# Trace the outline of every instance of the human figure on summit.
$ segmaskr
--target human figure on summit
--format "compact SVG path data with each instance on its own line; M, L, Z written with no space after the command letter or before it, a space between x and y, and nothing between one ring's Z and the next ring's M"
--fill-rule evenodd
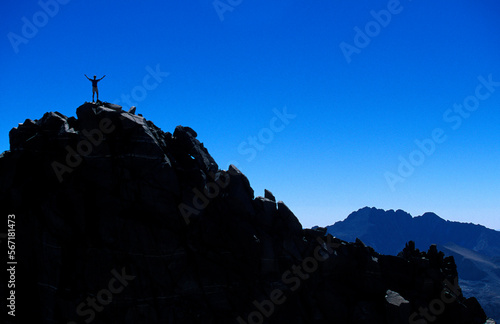
M96 75L95 74L93 79L91 79L85 74L84 74L87 79L92 82L92 102L94 102L94 94L97 94L97 101L99 101L99 96L98 89L97 85L99 81L103 79L106 75L105 75L101 78L100 79L96 79Z

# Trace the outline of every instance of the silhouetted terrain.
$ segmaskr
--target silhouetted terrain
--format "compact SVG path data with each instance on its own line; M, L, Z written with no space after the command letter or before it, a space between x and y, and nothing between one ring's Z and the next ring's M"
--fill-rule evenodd
M268 191L256 198L247 178L234 166L221 170L191 128L178 126L173 133L164 132L143 117L110 104L98 105L87 103L77 109L77 118L65 116L57 112L47 113L39 120L27 120L9 133L11 149L0 157L0 206L2 215L14 214L16 222L16 319L21 323L314 323L483 323L488 319L475 297L465 298L456 282L457 272L453 258L444 256L433 246L417 251L409 245L399 257L379 254L359 240L351 243L334 238L323 229L304 229L287 206ZM9 323L13 318L3 313Z
M418 248L426 250L430 244L437 244L438 248L448 256L453 256L457 265L461 288L466 296L476 296L488 315L498 321L500 317L500 232L478 225L457 222L447 221L432 213L426 213L422 216L414 217L402 210L388 211L366 207L350 214L345 220L326 227L329 233L341 239L353 242L358 238L382 254L397 255L409 240L413 240Z

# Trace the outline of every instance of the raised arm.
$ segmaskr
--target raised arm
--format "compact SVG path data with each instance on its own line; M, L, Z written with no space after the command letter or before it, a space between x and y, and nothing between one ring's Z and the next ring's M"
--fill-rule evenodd
M87 76L85 75L87 74L84 74L87 79L90 80L92 80Z
M103 76L103 77L99 79L99 81L103 79L106 75Z

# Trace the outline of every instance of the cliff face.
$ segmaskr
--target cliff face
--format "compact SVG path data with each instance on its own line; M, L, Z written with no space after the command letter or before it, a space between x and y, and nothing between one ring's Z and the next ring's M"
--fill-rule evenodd
M406 323L485 323L486 316L474 298L465 299L456 283L457 273L453 258L445 258L432 247L427 253L414 251L410 245L400 257L380 255L360 241L348 243L326 234L326 229L304 230L294 214L268 191L256 198L247 178L233 166L226 171L220 169L191 128L178 126L173 133L165 133L143 117L123 111L111 104L98 105L87 103L77 109L77 118L68 118L58 113L46 113L39 121L28 120L10 132L11 149L0 158L1 215L15 214L16 220L16 319L23 317L37 323Z

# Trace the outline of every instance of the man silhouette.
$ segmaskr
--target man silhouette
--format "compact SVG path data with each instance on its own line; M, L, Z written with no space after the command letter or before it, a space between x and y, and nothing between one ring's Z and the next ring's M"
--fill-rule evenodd
M91 79L85 74L84 74L87 79L92 82L92 102L94 102L94 94L97 94L97 101L99 101L99 96L98 89L97 85L99 81L103 79L106 75L105 75L101 78L100 79L96 79L96 75L95 74L93 79Z

